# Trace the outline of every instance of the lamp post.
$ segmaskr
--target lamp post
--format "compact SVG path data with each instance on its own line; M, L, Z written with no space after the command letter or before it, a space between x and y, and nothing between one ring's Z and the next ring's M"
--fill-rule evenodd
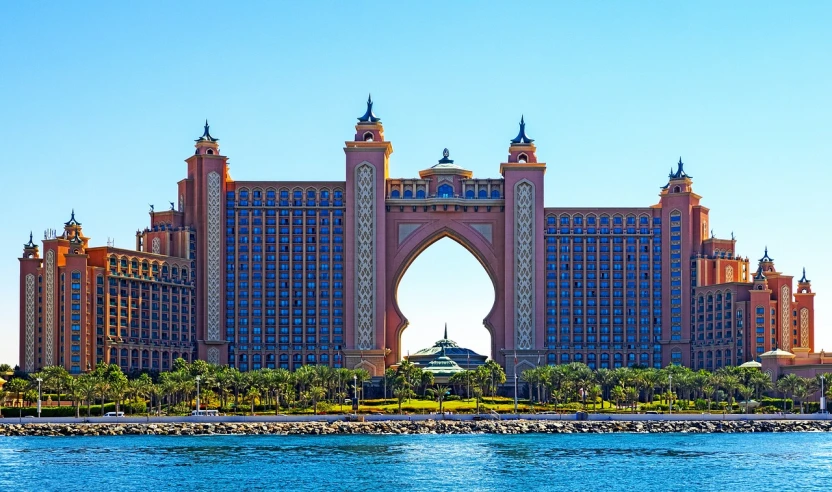
M37 410L38 418L42 417L41 416L41 402L42 398L41 389L42 378L37 378L36 380L38 383L38 393Z
M197 409L196 415L199 416L200 412L200 382L201 378L198 374L195 378L196 384L196 411Z
M357 415L358 401L358 395L357 380L357 376L358 375L354 374L354 390L355 408L355 412Z
M669 407L669 414L672 414L673 392L672 394L672 374L668 375L669 381L669 400L670 398Z
M467 355L466 370L466 376L467 384L466 399L470 401L470 353L469 351Z
M822 414L826 414L826 399L824 391L824 385L825 379L823 374L822 373L820 377L821 383L821 395L820 400L819 409Z

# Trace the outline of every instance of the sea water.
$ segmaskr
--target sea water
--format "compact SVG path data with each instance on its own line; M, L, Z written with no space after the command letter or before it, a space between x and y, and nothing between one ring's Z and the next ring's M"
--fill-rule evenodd
M725 434L618 434L520 435L216 436L0 437L0 490L50 491L55 490L125 490L148 491L171 490L275 490L372 491L439 490L487 491L618 490L717 490L721 491L832 490L832 433Z

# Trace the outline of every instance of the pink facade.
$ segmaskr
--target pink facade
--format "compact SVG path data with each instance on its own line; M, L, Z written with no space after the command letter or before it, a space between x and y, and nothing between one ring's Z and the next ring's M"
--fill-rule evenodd
M233 181L218 142L205 127L168 211L151 211L151 226L136 233L136 251L89 247L70 222L62 235L49 235L42 245L48 260L29 242L21 262L21 362L25 369L60 363L78 372L105 360L129 369L166 369L175 355L248 369L324 364L339 367L364 367L377 376L401 358L400 339L408 321L397 305L396 290L406 270L420 253L442 237L452 238L476 256L492 280L496 301L483 323L492 335L492 357L512 372L515 359L519 367L580 361L594 367L694 365L710 351L711 366L734 365L760 354L750 317L758 302L775 309L774 338L792 346L811 347L814 339L813 296L807 280L791 291L791 279L762 264L766 282L761 290L751 277L746 259L735 256L735 241L709 237L708 209L701 205L680 160L654 205L632 208L545 208L545 164L537 161L535 144L526 134L523 119L496 178L479 178L452 161L446 148L440 160L411 179L390 177L392 147L370 102L356 125L353 138L345 143L345 181L266 182ZM706 326L708 296L732 295L731 321L742 306L744 327ZM54 343L68 324L79 328L78 343ZM80 278L59 277L67 271L80 271ZM769 332L759 347L771 349ZM711 316L725 316L729 309L723 306ZM52 305L47 322L39 313ZM769 315L762 329L772 330ZM71 317L59 322L57 311Z

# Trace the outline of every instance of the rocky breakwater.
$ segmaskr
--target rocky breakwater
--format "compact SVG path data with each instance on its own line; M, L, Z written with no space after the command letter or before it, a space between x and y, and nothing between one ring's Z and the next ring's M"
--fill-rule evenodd
M480 421L428 420L423 421L323 422L278 422L212 423L125 423L53 424L31 423L22 424L0 423L0 436L96 436L141 435L305 435L438 434L516 434L539 433L555 434L627 432L632 433L741 433L764 432L832 432L832 421L659 421L634 422L618 421L592 421L584 422L568 421L497 420Z

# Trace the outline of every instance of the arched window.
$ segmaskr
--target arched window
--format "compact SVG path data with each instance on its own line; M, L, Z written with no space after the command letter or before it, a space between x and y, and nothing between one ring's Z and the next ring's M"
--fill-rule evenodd
M424 199L425 197L425 191L420 189L420 190L417 191L416 196L417 199Z
M400 193L398 189L393 189L390 194L390 198L394 198L395 199L400 198Z
M500 197L500 190L498 189L492 189L491 196L492 199L499 199Z
M374 140L373 133L371 132L366 132L363 137L364 141L372 141Z
M521 163L526 163L528 160L528 156L524 153L522 153L518 155L518 162Z
M488 197L488 193L486 189L482 188L478 191L478 198L481 199L485 199Z
M466 191L465 196L466 199L471 199L475 198L475 191L470 189Z
M413 197L413 193L412 190L408 189L404 191L404 198L408 199Z
M453 191L454 191L452 186L448 184L443 184L438 187L437 192L438 196L442 198L446 198L453 197Z

